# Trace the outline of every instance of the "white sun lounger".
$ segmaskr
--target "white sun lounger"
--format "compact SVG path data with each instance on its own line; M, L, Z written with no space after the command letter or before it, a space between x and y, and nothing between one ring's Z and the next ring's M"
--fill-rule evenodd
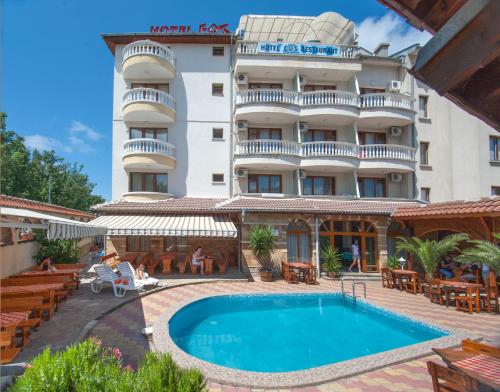
M111 284L113 289L114 295L117 297L121 297L125 296L126 292L130 290L138 290L142 289L143 285L136 281L127 277L118 276L109 266L105 265L96 265L94 269L98 276L95 280L91 282L91 288L92 292L97 293L101 291L104 284ZM127 285L122 281L127 280Z
M117 269L123 277L131 281L135 282L135 284L143 286L148 286L153 285L157 286L159 284L159 280L155 278L149 277L145 279L139 279L135 277L135 270L129 262L122 262L117 265ZM147 276L146 272L144 276Z

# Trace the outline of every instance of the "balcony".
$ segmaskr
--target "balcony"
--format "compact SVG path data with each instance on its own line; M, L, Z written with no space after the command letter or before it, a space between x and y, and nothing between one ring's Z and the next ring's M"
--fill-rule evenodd
M404 126L414 122L413 98L407 95L390 93L376 93L374 94L365 94L360 96L360 105L361 109L358 122L358 126L363 127L377 127L377 128L393 126Z
M299 103L299 93L293 91L278 89L256 89L254 90L241 90L236 93L236 108L235 115L237 120L244 120L256 122L264 120L275 122L290 122L298 119L300 112Z
M176 115L175 108L175 99L169 94L159 90L148 88L136 88L128 91L124 94L123 101L123 120L131 125L139 124L148 124L153 123L158 124L175 122Z
M176 164L175 151L175 146L169 143L153 139L132 139L125 141L124 146L123 161L124 169L128 171L153 172L157 172L161 173L166 171L175 169Z
M301 120L313 123L318 123L342 126L352 123L359 115L359 110L360 102L359 95L351 92L335 90L326 90L324 91L319 91L305 92L300 94L301 113L300 111Z
M414 171L416 162L415 155L415 148L399 145L377 144L379 145L365 145L359 146L359 153L360 163L359 170L365 172L373 171L378 173L383 172L407 172Z
M292 141L280 140L248 140L237 142L235 146L235 156L234 163L235 167L240 167L264 169L294 169L300 162L300 144Z
M354 144L341 142L307 142L301 144L301 154L302 158L300 164L301 168L317 169L321 170L335 167L338 171L355 169L359 166L358 151L358 146Z
M175 77L175 55L169 48L156 42L148 40L142 40L131 43L125 47L123 53L122 71L125 79L135 79L139 80L150 79L171 79Z

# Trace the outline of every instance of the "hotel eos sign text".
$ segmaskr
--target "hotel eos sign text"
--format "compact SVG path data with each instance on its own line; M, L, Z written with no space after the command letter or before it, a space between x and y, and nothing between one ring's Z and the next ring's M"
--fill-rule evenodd
M193 32L213 34L230 34L229 26L227 23L223 24L215 24L217 23L207 24L203 23L198 25L198 29L193 28L189 25L155 25L150 27L150 33L188 33Z

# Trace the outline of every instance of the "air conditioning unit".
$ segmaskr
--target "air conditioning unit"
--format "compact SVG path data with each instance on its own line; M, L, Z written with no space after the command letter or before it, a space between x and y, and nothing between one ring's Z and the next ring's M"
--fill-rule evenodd
M248 129L248 122L246 121L237 121L237 130L240 131L247 131Z
M307 80L304 76L300 75L299 76L299 82L300 86L303 86L307 84Z
M393 182L401 182L403 178L403 175L400 173L391 173L390 176L390 181Z
M240 178L247 177L248 177L248 170L246 169L236 169L236 176Z
M305 170L299 170L299 178L301 179L305 179L307 178L307 174Z
M308 124L305 122L299 122L299 131L302 132L307 132L308 130Z
M236 78L236 83L239 85L244 85L248 84L248 75L246 74L238 74Z
M393 92L399 93L401 90L402 85L401 81L393 80L392 80L389 85L389 89L392 93Z
M401 127L390 127L390 133L389 131L390 136L394 137L398 137L402 135L403 131L403 128Z

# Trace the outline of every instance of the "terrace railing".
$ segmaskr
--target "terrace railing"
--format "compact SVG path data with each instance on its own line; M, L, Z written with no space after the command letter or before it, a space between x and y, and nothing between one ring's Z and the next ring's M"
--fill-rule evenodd
M136 88L128 91L124 94L123 103L124 106L130 103L139 102L147 102L158 103L166 106L175 111L175 99L169 94L165 92L159 90L148 88Z
M413 108L413 98L407 95L391 93L375 93L371 94L365 94L360 96L361 108L383 108L385 107L401 109L412 110Z
M152 154L170 157L175 159L175 146L167 142L162 141L154 139L142 138L134 139L127 140L124 144L124 150L123 152L124 156L131 154Z
M161 58L173 65L175 65L175 56L173 52L165 46L155 42L148 40L142 40L131 43L124 48L123 57L123 61L134 55L153 55Z
M267 103L288 104L299 105L299 93L293 91L280 89L249 89L247 90L241 90L236 93L236 104L261 103Z
M402 160L415 161L415 148L400 145L384 144L375 144L373 145L363 145L359 146L359 155L360 159L391 159Z
M257 140L250 140L240 141L236 143L235 150L235 155L287 155L300 156L300 145L296 142L284 140L270 140L261 139Z
M303 157L316 157L320 156L333 157L358 157L358 146L354 144L350 143L340 142L333 142L322 141L318 142L306 142L301 144L301 152Z
M320 91L304 92L300 94L300 101L302 106L309 106L342 105L350 106L359 107L360 102L359 95L355 93L345 91L333 90L324 90Z

